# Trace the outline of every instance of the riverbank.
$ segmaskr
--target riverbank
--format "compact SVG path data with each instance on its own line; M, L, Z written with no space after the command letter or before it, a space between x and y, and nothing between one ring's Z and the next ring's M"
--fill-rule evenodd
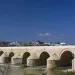
M66 67L57 68L53 70L51 70L46 68L46 64L45 66L41 66L29 67L24 67L20 65L9 65L11 68L11 73L10 71L11 75L22 75L30 73L38 75L44 73L45 75L50 74L48 75L52 75L52 73L55 75L57 74L55 73L59 74L60 71L64 72L68 72L66 71L71 72L73 71L71 67L72 66ZM1 67L6 66L7 66L7 64L0 64L0 66L3 66Z

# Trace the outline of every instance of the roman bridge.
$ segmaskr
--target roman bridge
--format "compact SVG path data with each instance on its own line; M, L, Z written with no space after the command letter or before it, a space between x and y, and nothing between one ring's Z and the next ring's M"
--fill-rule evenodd
M51 67L53 65L56 60L57 62L58 60L57 64L61 66L64 66L71 65L71 62L74 57L75 53L75 46L74 45L70 45L68 46L34 46L20 47L0 47L0 63L4 64L4 63L19 64L27 64L27 66L33 66L42 65L46 65L48 63L48 66L50 66L50 64L51 63L52 64ZM50 61L47 62L48 59ZM53 62L53 63L53 64L52 63L51 62Z

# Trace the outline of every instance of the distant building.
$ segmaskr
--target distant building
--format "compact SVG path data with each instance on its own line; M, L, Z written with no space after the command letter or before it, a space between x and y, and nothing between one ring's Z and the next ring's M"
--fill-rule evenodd
M9 43L8 46L19 46L19 43L15 42L11 42L13 43Z
M48 42L45 42L44 45L46 45L50 46L52 44Z
M61 41L60 45L66 45L66 43L62 42Z
M35 42L35 45L38 46L39 44L39 42Z

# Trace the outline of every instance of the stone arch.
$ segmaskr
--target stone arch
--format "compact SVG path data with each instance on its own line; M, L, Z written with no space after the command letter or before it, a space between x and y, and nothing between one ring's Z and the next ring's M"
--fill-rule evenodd
M10 52L7 60L6 59L6 63L11 63L11 59L14 55L14 53L12 52Z
M47 64L47 60L50 56L49 53L44 51L44 52L41 53L39 59L40 65L46 65Z
M62 54L66 51L68 51L72 53L73 54L74 54L73 50L69 49L70 48L66 48L62 50L59 54L59 58L60 58Z
M72 59L74 58L74 54L69 50L66 50L65 52L64 50L60 56L60 66L66 67L67 66L71 66L72 64Z
M23 55L22 60L22 64L27 64L27 59L30 55L30 53L29 52L25 52Z
M5 52L1 51L0 51L0 56Z

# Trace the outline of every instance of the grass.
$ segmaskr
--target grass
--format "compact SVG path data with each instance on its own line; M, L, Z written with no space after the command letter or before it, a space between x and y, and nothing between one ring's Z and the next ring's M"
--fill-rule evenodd
M37 75L35 74L23 74L26 75Z
M59 75L75 75L75 72L67 72L69 71L65 72L60 71Z
M63 67L54 66L51 70L59 70L59 75L75 75L75 72L70 71L69 73L69 71L65 72L61 71L63 70Z
M69 71L65 72L64 72L60 70L58 75L75 75L75 72L67 72ZM23 74L26 75L37 75L35 74ZM43 73L42 75L44 75ZM54 73L54 75L55 75L55 74Z
M61 67L55 66L50 70L62 70L64 68Z

